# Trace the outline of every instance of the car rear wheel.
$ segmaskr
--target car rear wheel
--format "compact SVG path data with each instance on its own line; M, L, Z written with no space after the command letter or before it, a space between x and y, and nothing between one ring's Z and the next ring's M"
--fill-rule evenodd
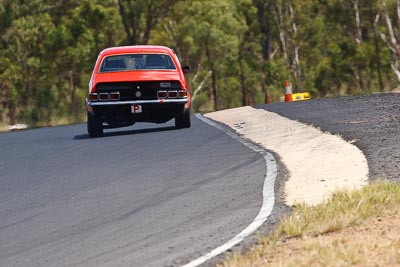
M87 112L87 130L90 137L99 137L103 135L103 131L102 122L91 113L89 112Z
M190 128L191 124L190 111L189 109L184 109L184 111L175 117L175 124L176 128L180 129L181 128Z

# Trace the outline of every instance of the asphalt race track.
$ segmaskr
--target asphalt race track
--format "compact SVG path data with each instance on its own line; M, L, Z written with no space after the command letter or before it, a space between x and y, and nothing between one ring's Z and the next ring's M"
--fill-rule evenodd
M221 131L210 126L193 117L191 129L175 130L172 122L160 125L150 124L139 124L133 127L106 131L105 137L90 140L86 132L86 125L77 125L36 129L18 132L0 134L0 266L179 266L201 256L230 239L248 225L258 213L262 199L262 187L266 170L265 162L262 156L234 140ZM276 221L282 211L274 211L270 221Z
M333 134L338 134L358 147L365 155L368 161L370 172L370 180L382 179L386 179L394 181L399 181L400 177L400 137L399 133L400 123L400 93L384 93L355 97L343 97L328 99L315 99L308 101L303 101L288 103L276 103L269 105L259 105L258 108L262 108L279 114L287 118L313 125Z

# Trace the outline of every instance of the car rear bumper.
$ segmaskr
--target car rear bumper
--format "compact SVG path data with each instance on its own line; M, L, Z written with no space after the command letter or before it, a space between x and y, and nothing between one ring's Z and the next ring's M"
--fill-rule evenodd
M170 99L148 100L113 101L105 101L87 102L88 111L98 118L101 122L106 122L114 127L118 127L119 124L127 125L132 124L135 122L146 122L163 123L168 121L184 111L185 105L190 101L186 98L180 99ZM141 105L141 111L137 113L133 112L132 108L137 105Z
M121 101L104 101L88 102L88 106L94 107L97 106L108 106L129 105L135 105L156 104L187 104L189 99L185 98L183 99L168 99L148 100L141 100Z

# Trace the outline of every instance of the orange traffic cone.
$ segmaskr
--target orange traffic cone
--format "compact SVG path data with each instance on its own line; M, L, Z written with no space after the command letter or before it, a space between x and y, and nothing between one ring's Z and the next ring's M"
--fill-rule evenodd
M285 81L284 85L285 87L285 102L291 102L293 101L292 96L291 87L288 81Z

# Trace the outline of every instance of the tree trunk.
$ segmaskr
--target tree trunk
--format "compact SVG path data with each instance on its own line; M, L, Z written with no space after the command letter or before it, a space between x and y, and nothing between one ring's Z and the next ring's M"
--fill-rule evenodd
M214 106L214 110L217 111L218 111L218 101L217 94L216 75L214 66L213 63L211 68L212 74L211 73L212 80L212 86L213 94Z
M299 47L296 45L295 44L294 51L295 49L294 62L294 71L297 87L297 91L299 92L303 92L302 83L302 78L300 62L299 57Z
M136 43L135 36L132 35L131 29L128 22L126 18L126 11L124 6L121 0L118 0L119 11L124 28L127 38L127 40L128 44L133 45L137 44Z
M286 36L285 32L281 26L282 25L278 26L280 34L279 35L281 44L284 57L286 65L287 74L288 78L289 81L290 79L290 65L287 48L286 41Z
M269 88L262 83L262 89L264 93L265 100L265 104L271 104L272 102L272 101Z
M271 26L269 22L269 18L268 14L272 13L271 9L271 4L267 2L267 9L266 11L265 1L257 1L256 5L257 9L257 19L260 27L260 31L262 35L262 39L261 42L263 59L265 60L269 60L271 56L271 43L272 39Z
M152 4L153 3L149 2L147 8L147 14L146 21L145 30L143 34L143 37L141 41L141 44L145 45L148 44L150 38L150 34L151 30L152 29L154 25L153 24L153 16L151 15L152 9Z
M218 109L218 104L217 91L216 76L216 72L214 64L210 54L210 50L209 49L208 44L205 45L206 50L206 54L207 58L210 63L211 67L211 71L212 89L212 93L214 105L214 110L217 111Z
M205 83L208 78L212 73L212 71L209 71L202 81L201 81L199 85L194 91L194 92L191 97L191 103L194 103L195 100L197 95L203 88Z
M394 72L396 76L398 81L400 82L400 74L399 65L399 61L396 56L396 55L393 54L392 57L391 63L391 67Z
M399 66L398 62L400 57L400 47L398 44L393 28L392 23L388 14L385 0L382 0L381 4L382 6L382 14L388 31L389 37L387 39L385 34L381 33L381 37L382 39L392 52L392 54L391 67L395 74L398 81L400 82L400 75ZM400 15L398 12L397 18L398 22L400 19ZM397 5L399 6L400 4L400 0L396 0Z
M396 0L396 4L397 8L396 7L397 11L397 26L399 31L400 27L400 0Z
M74 72L75 71L71 70L69 72L69 79L71 96L71 100L70 111L72 115L73 113L74 119L77 119L78 115L77 115L78 113L76 107L76 89L74 83Z
M384 90L384 85L382 75L382 67L381 60L380 49L379 45L378 38L376 31L374 31L374 42L376 58L377 67L377 71L379 83L380 91L383 92Z
M395 36L392 24L389 16L387 10L386 5L386 1L384 0L382 0L382 7L383 7L382 11L386 25L389 35L389 40L386 40L386 38L383 38L384 40L392 51L394 53L398 56L399 54L400 56L400 48L397 42L396 36ZM396 0L398 1L400 0Z
M376 69L378 77L379 87L380 91L383 92L384 90L384 85L382 75L382 68L380 51L379 42L379 37L377 32L377 28L374 22L374 12L371 0L369 3L369 12L371 27L373 29L374 37L374 45L376 60Z
M245 106L246 104L247 94L245 84L245 80L243 67L243 63L242 52L244 48L242 43L239 48L238 60L239 65L240 77L240 81L242 96L242 106Z
M12 125L16 124L16 110L15 105L12 105L12 104L8 106L8 110L9 124Z
M303 92L302 83L302 78L300 61L299 56L299 47L294 39L296 39L298 34L298 31L294 16L295 16L293 8L291 3L289 3L290 18L291 18L293 33L292 43L294 50L294 55L293 64L294 74L296 82L297 87L297 91Z
M22 101L21 100L23 106L28 107L29 105L30 99L31 101L34 97L32 94L30 83L30 75L29 66L25 63L27 62L23 62L22 65L23 72L24 86L25 93L23 98Z
M263 59L264 63L270 60L273 56L271 43L272 41L271 22L269 14L273 14L273 7L270 1L266 3L262 0L257 2L256 6L257 8L257 19L260 27L260 31L262 34L262 40L261 42ZM268 104L272 102L269 90L267 84L267 76L264 71L263 78L261 85L262 89L265 95L265 103ZM246 96L244 87L242 85L242 104L245 105Z
M356 28L356 37L355 39L358 44L361 44L362 42L362 34L361 23L359 7L359 0L352 0L354 10L355 14Z

